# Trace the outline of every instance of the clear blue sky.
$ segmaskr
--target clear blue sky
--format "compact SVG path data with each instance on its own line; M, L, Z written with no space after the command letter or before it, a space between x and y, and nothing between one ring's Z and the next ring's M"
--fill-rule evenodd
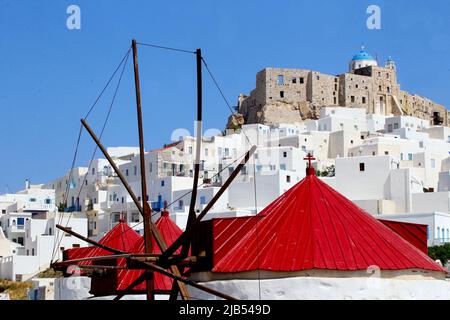
M85 114L129 46L133 36L139 41L189 49L202 48L204 56L230 101L235 104L239 93L247 93L255 86L255 73L265 67L291 67L312 69L332 74L346 72L349 59L363 45L383 63L391 55L397 62L400 83L403 89L426 96L443 105L450 106L449 78L450 20L450 4L449 0L433 1L380 0L312 1L104 1L0 0L0 193L22 189L25 178L31 178L32 183L43 183L62 175L69 169L81 118ZM146 148L151 149L169 141L172 129L187 128L192 132L195 109L195 61L193 56L139 47ZM132 71L130 60L103 140L106 146L138 145ZM205 74L204 107L205 128L224 128L229 111ZM380 5L382 12L382 30L366 29L366 8L371 4ZM111 98L112 90L108 90L89 120L98 132ZM67 8L72 3L81 7L81 30L66 29ZM94 146L93 142L84 134L77 165L86 165Z

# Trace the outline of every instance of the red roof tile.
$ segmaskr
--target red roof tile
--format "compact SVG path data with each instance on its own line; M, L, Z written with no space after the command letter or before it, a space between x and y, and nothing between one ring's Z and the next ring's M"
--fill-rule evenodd
M293 271L316 269L343 270L363 270L375 265L384 270L397 270L413 268L446 272L425 254L375 218L361 209L313 175L309 175L266 207L257 217L230 219L214 219L213 224L213 272L238 272L254 270Z
M397 233L420 250L426 254L428 253L427 238L427 225L396 221L387 220L381 219L377 219L387 226L392 230Z
M138 233L121 220L118 224L111 229L106 235L99 240L99 243L118 250L126 252L130 252L141 237ZM87 247L69 249L64 252L64 260L68 260L91 257L111 255L111 252L108 251L95 246L91 246ZM76 264L81 265L91 265L92 261L83 261Z

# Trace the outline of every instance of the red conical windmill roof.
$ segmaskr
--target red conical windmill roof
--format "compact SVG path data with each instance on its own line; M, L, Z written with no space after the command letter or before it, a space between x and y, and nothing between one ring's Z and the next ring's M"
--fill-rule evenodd
M358 207L312 174L308 176L270 204L257 217L251 218L255 227L247 228L240 238L236 236L237 229L229 228L219 237L239 240L227 245L223 243L215 254L220 257L213 267L212 272L239 272L255 270L288 271L295 271L315 269L342 270L364 270L371 266L377 266L382 270L421 269L446 272L425 254L369 214ZM226 232L230 233L228 238Z
M108 233L99 240L99 243L118 250L126 252L131 252L135 245L142 237L126 223L121 219L118 224L111 229ZM96 246L92 246L88 247L67 249L65 253L65 260L69 260L82 258L104 256L111 255L112 253ZM93 261L89 260L87 261L78 262L79 265L91 265Z
M182 233L182 231L170 218L167 211L163 211L161 216L155 223L162 236L165 241L167 246L170 246ZM118 272L117 278L118 282L117 290L120 291L125 289L139 277L144 271L142 270L129 270L123 269ZM158 291L170 291L172 286L172 279L168 277L164 276L159 273L154 273L154 288ZM136 253L145 253L144 243L144 239L141 237L130 252ZM161 253L161 252L154 238L152 238L152 245L153 253ZM140 291L146 288L145 282L141 282L140 284L135 286L134 290ZM125 260L119 262L119 265L125 263ZM179 253L181 249L179 249L174 253Z

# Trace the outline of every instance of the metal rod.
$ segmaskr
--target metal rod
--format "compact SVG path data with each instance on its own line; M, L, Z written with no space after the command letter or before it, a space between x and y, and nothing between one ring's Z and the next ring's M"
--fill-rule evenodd
M202 136L202 62L201 49L197 47L196 52L197 87L197 104L196 139L196 147L194 163L194 169L193 184L190 202L188 217L186 227L187 230L195 220L196 216L195 208L197 197L198 188L198 184L200 169L201 148ZM180 252L182 256L187 256L190 248L191 242L189 241L185 241L182 247ZM171 296L174 300L177 295L177 288L176 283L174 283L171 290ZM184 272L183 268L181 268L180 272Z
M197 49L196 52L197 79L197 110L196 133L196 149L194 163L194 177L189 210L189 214L187 223L186 228L190 226L195 219L196 218L195 207L197 195L198 183L200 167L201 144L202 136L202 70L201 49Z
M136 104L137 110L138 132L139 138L140 160L141 184L141 192L142 206L144 210L143 222L144 226L144 244L145 252L149 253L153 251L152 246L152 235L149 220L151 220L151 209L148 204L146 182L145 159L144 137L143 133L141 101L140 86L136 40L132 39L132 44L134 68L135 90L136 94ZM151 272L146 280L147 294L147 300L154 300L154 296L153 292L154 288L154 283L152 274Z
M252 148L245 154L244 158L228 178L219 190L209 202L202 211L192 223L190 227L185 230L172 244L168 249L164 251L160 258L160 263L157 265L167 266L166 262L168 261L169 257L173 255L178 248L187 240L198 225L202 219L208 212L236 177L242 168L247 162L250 158L256 149L256 146L252 146Z
M236 298L215 290L199 284L191 280L183 278L180 276L175 275L158 266L148 262L143 262L141 263L145 264L151 269L164 275L182 282L198 289L214 295L227 300L237 300Z
M107 159L109 163L113 168L116 173L127 191L131 197L134 203L141 214L144 218L144 212L142 207L136 196L123 175L107 151L93 131L84 119L81 119L81 122L104 155ZM161 235L154 223L150 221L150 225L152 233L158 246L163 253L167 248L165 241ZM182 298L185 300L189 298L189 294L184 284L180 282L177 284L179 285ZM174 274L178 275L182 274L179 271L177 266L171 266L171 269Z

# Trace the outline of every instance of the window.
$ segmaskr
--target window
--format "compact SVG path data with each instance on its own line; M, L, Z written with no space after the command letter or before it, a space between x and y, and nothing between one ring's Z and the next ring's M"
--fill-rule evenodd
M300 80L300 84L303 84L304 83L304 79L305 78L301 77L298 79Z
M283 152L283 157L286 158L287 156L287 152L285 152L287 151Z
M355 101L355 96L351 96L351 102L354 103Z
M165 183L164 180L161 180L161 187L164 187Z
M125 172L127 177L128 175L129 177L129 170L127 168Z
M225 148L225 156L229 156L229 148Z
M221 156L222 154L222 148L220 147L218 147L218 155Z
M280 164L280 170L286 170L286 164Z
M411 161L413 160L413 156L412 153L408 153L408 160Z
M95 168L92 168L92 175L95 175Z
M362 97L362 103L365 104L366 102L366 97Z
M389 151L385 151L384 153L385 155L389 155Z
M404 160L404 156L403 153L400 153L400 160Z
M390 124L388 126L388 132L392 132L393 130L393 126L394 125Z
M262 165L257 165L256 167L256 171L259 172L262 170Z
M399 123L394 123L393 127L394 129L398 129L399 127Z
M149 165L149 171L152 172L152 162L150 162Z
M382 86L379 86L379 91L382 91Z
M286 177L286 182L289 183L291 182L291 178L288 174Z
M208 156L208 150L206 147L204 152L205 154L205 156Z
M178 202L178 206L179 208L183 208L184 206L184 201L183 200L179 200Z
M390 93L391 91L389 85L387 88L387 92Z
M364 172L365 170L365 163L359 163L359 170L360 172Z
M284 91L280 91L280 98L284 98Z
M284 83L284 76L282 75L278 75L277 80L277 84L279 85L283 85Z
M295 77L292 78L292 83L295 84L297 82Z
M431 164L431 168L435 168L436 166L436 160L434 159L430 159Z
M352 140L349 142L352 144L355 142Z
M137 175L137 166L134 166L133 170L134 168L134 175Z
M188 151L189 154L192 154L192 146L189 146Z
M316 77L317 80L320 80L320 76L318 74Z
M20 217L18 218L17 219L17 225L19 226L23 226L24 224L24 218Z
M29 202L36 202L36 198L31 198L30 197Z
M125 202L125 198L123 197L121 197L121 203L124 203Z
M206 204L206 197L205 196L201 196L200 199L200 204Z
M440 227L437 227L437 237L434 237L438 239L439 237L440 231Z

